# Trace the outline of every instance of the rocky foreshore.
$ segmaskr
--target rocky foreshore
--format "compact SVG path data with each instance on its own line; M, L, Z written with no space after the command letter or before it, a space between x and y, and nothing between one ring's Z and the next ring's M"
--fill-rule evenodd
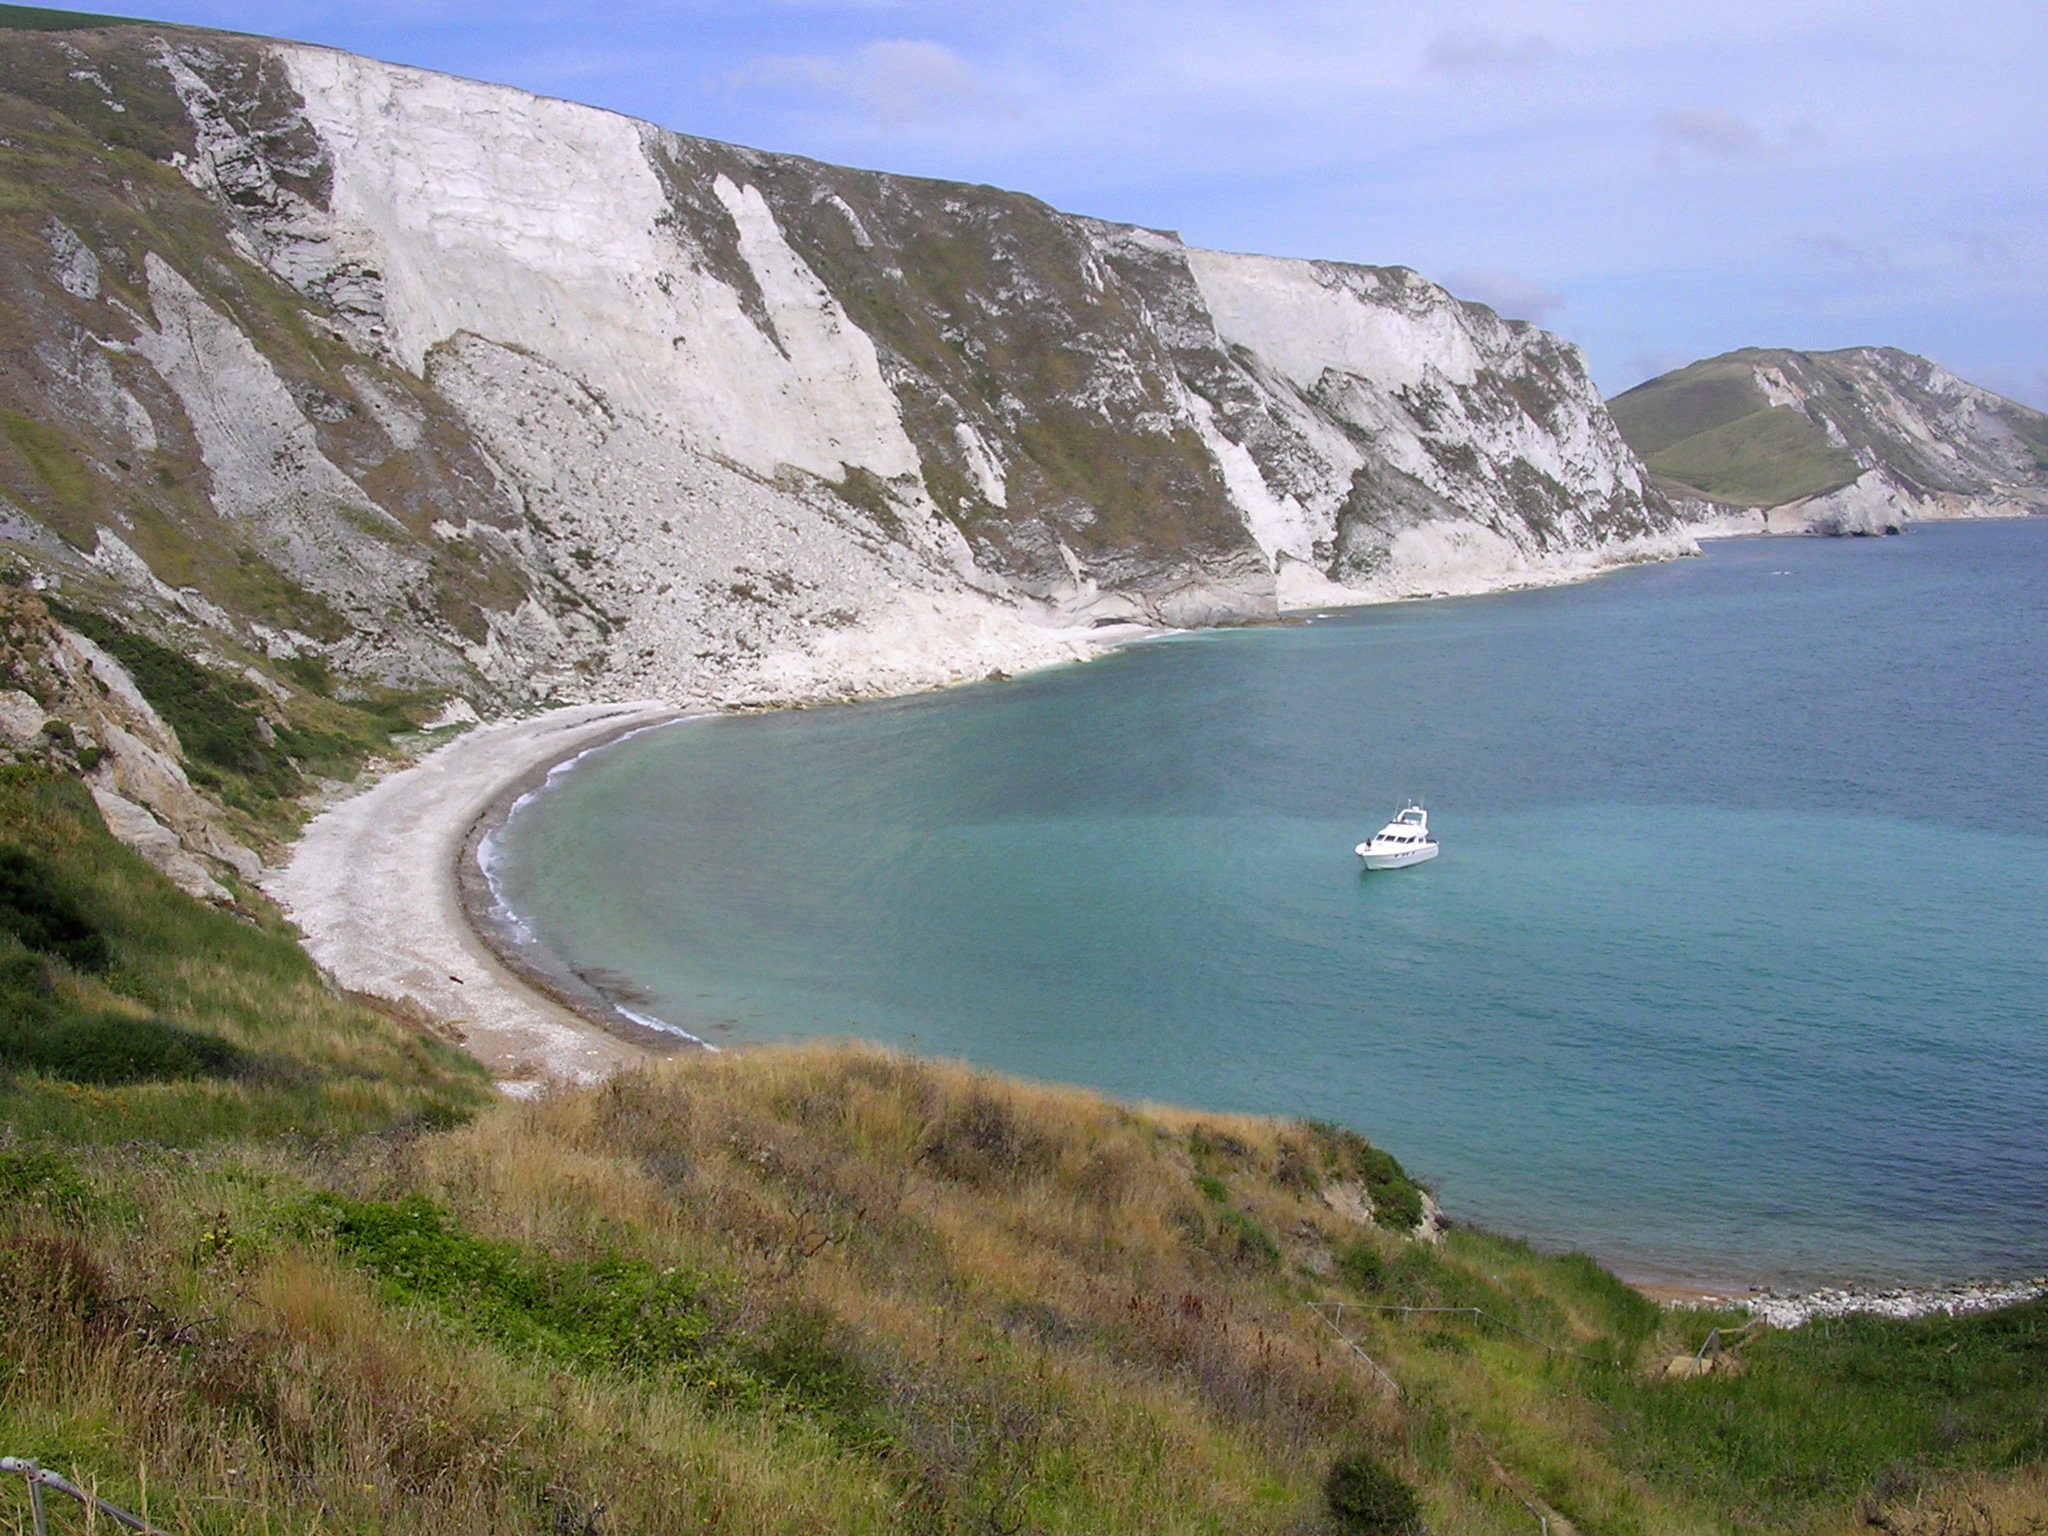
M1815 1320L1853 1315L1870 1315L1903 1319L1939 1314L1952 1316L1999 1309L2048 1295L2048 1274L2026 1280L1969 1282L1931 1287L1867 1287L1853 1284L1798 1292L1782 1292L1768 1288L1745 1295L1704 1298L1704 1304L1738 1306L1776 1327L1796 1327Z

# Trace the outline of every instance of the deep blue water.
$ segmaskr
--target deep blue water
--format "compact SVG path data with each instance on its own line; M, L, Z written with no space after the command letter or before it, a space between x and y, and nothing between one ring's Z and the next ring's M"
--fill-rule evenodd
M854 1034L1130 1096L1333 1119L1357 1126L1435 1183L1454 1214L1597 1255L1633 1273L1715 1281L1964 1278L2048 1269L2048 522L1939 526L1884 541L1745 541L1565 589L1338 612L1301 627L1194 634L1006 683L871 705L687 723L596 753L516 815L498 841L502 891L551 951L648 1011L714 1041ZM1426 798L1444 855L1414 870L1362 876L1350 848L1412 793Z

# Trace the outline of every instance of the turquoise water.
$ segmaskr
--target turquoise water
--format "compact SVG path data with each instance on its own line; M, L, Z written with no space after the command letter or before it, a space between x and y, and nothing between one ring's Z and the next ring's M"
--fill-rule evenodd
M1356 1125L1436 1183L1452 1212L1553 1245L1583 1247L1633 1273L1714 1281L1979 1278L2048 1269L2048 714L2048 522L1943 526L1884 541L1745 541L1571 588L1342 612L1300 627L1190 635L1012 682L865 706L686 723L595 753L516 815L498 841L501 891L549 950L638 1008L714 1041L859 1034L1043 1078L1213 1108L1312 1115ZM1363 876L1350 849L1412 793L1425 797L1445 852L1430 866Z

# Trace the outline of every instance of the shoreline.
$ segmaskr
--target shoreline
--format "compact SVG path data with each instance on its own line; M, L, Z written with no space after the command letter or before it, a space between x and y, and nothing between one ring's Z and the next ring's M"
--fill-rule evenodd
M597 986L526 951L500 920L501 906L478 854L521 802L569 764L626 736L722 711L651 700L577 706L481 725L328 806L302 831L286 864L266 874L261 884L300 928L307 953L340 984L445 1024L509 1097L532 1097L553 1082L586 1083L687 1048L718 1049L677 1024L659 1028L636 1018ZM1898 1318L1989 1310L2048 1295L2048 1276L1910 1286L1820 1285L1806 1290L1699 1280L1668 1272L1623 1280L1664 1307L1739 1308L1782 1327L1860 1312Z
M560 774L594 753L630 738L688 720L707 718L715 711L677 710L623 723L576 742L565 752L553 751L507 781L472 820L459 848L454 876L459 907L472 934L515 979L598 1029L654 1055L670 1054L694 1046L715 1051L717 1047L678 1026L646 1021L551 955L536 939L525 943L507 926L517 920L502 901L485 859L490 839L528 799L542 791Z
M305 951L340 986L438 1021L489 1070L497 1087L515 1097L531 1096L551 1081L592 1082L652 1056L654 1031L635 1039L625 1020L608 1018L586 998L508 963L474 925L463 888L469 850L496 805L509 806L559 763L629 731L681 717L688 711L666 702L577 706L481 725L328 806L304 827L286 863L265 873L260 885L299 929Z
M1809 1322L1854 1316L1872 1316L1900 1320L1939 1315L1953 1317L1996 1310L2048 1296L2048 1274L2029 1279L1968 1281L1918 1286L1884 1286L1853 1283L1794 1290L1763 1286L1740 1292L1692 1287L1686 1284L1623 1280L1638 1291L1668 1309L1740 1309L1776 1328L1799 1327Z
M266 870L257 883L299 930L303 950L339 985L416 1018L430 1019L489 1070L495 1086L512 1098L533 1098L553 1082L586 1083L683 1048L718 1049L679 1026L648 1023L569 970L524 953L495 919L498 903L476 855L491 832L556 770L597 748L645 729L742 709L852 702L870 693L856 688L744 706L702 698L577 704L482 723L425 754L347 785L303 826L284 864ZM1172 632L1118 624L1076 634L1081 660ZM927 687L985 680L937 674Z
M325 811L302 835L289 864L265 885L305 933L307 951L345 987L420 1008L459 1027L463 1047L484 1061L502 1092L527 1097L552 1081L589 1082L662 1055L711 1046L672 1024L667 1030L636 1023L596 987L527 956L496 920L497 900L476 854L520 802L566 765L630 735L715 712L644 702L578 706L476 728ZM1795 1291L1765 1285L1742 1290L1670 1276L1638 1280L1623 1274L1624 1281L1663 1306L1742 1309L1780 1326L1859 1313L1903 1317L1983 1311L2048 1294L2048 1276L1906 1287L1838 1285ZM400 922L409 943L376 945L358 931L362 914L335 910L352 896L357 905L386 899L413 907ZM436 984L431 957L466 950L471 965ZM393 869L386 846L396 837L410 850L409 868ZM471 1016L477 1008L503 1009L509 1016L480 1025ZM351 876L343 896L329 873L345 867ZM428 831L418 824L438 816L443 824ZM336 859L362 840L366 851Z

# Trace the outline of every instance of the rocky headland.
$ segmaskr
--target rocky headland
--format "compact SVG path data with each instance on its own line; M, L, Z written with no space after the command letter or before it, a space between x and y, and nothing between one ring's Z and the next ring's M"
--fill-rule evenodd
M1830 352L1747 349L1689 365L1634 387L1609 403L1618 427L1698 537L1780 534L1900 534L1914 521L2035 515L2048 510L2048 416L1967 382L1931 361L1895 349L1863 347Z

